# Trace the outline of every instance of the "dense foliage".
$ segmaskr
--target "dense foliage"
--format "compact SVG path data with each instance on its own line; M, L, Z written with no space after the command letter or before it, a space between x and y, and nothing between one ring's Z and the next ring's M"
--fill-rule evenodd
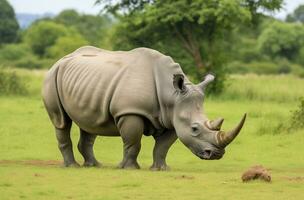
M181 63L186 73L197 79L201 79L206 72L211 72L216 74L218 79L211 89L214 92L220 92L223 87L223 83L224 77L224 70L223 65L227 61L226 52L230 47L231 34L236 27L242 24L251 24L254 19L258 17L258 9L262 9L275 10L280 8L282 1L260 1L220 0L216 1L212 0L195 0L197 1L186 0L172 1L174 0L150 1L118 1L100 0L96 2L104 4L104 10L118 16L120 23L116 28L115 38L119 38L112 42L114 49L129 49L140 46L150 47L161 51L172 56L177 61Z
M117 0L98 0L101 10L108 14L100 15L81 14L73 10L65 10L52 18L39 19L26 29L18 32L19 38L17 43L4 44L0 48L0 65L30 68L48 68L57 60L63 56L84 45L92 45L106 49L115 50L127 50L141 46L153 48L171 57L180 64L186 74L195 82L199 82L206 73L214 73L217 78L215 83L209 89L213 92L221 92L225 85L223 81L228 73L282 74L291 73L304 78L304 26L302 22L303 14L303 4L288 15L286 22L275 19L266 14L281 8L282 0L177 0L139 0L135 1ZM12 7L10 12L9 19L16 20Z
M87 45L104 46L110 46L106 40L110 24L112 23L109 17L104 16L84 15L80 14L73 10L64 10L55 17L53 18L47 18L39 19L26 29L22 31L19 43L11 44L7 44L0 48L0 57L1 65L28 68L32 69L35 68L46 68L51 67L54 62L63 56L70 53L79 47Z
M299 104L298 109L293 112L292 115L291 121L292 123L290 124L291 128L295 129L304 128L304 119L303 121L304 117L304 98L301 98Z
M0 0L0 45L3 44L8 43L15 42L17 38L19 27L18 23L16 19L14 10L13 9L9 3L8 4L7 0Z
M286 21L291 22L299 22L304 23L304 5L300 5L299 7L295 9L293 13L289 14L286 19Z
M27 89L22 79L14 72L2 69L1 67L0 70L0 95L23 95L27 94Z

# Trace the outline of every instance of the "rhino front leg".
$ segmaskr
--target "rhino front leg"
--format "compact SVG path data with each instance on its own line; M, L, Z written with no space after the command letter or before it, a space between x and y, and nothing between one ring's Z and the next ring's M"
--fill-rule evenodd
M93 147L96 137L96 135L88 133L85 131L81 129L80 130L80 137L78 145L78 149L84 159L84 163L83 166L88 167L100 167L101 165L96 159L93 151Z
M153 163L150 169L156 171L164 170L168 170L169 168L166 163L166 159L167 153L172 144L176 141L177 137L175 131L168 131L163 134L159 136L156 136L154 137L155 141L155 145L153 151Z
M73 152L72 143L70 136L71 122L70 122L64 127L66 128L61 129L55 128L56 130L56 135L58 142L58 146L61 152L64 159L64 166L67 167L79 167L79 165L75 160Z
M141 139L144 127L144 123L141 117L140 116L132 115L126 115L128 116L123 116L119 119L118 126L124 144L123 147L123 159L119 165L118 167L120 168L124 168L139 169L140 167L138 163L137 162L137 157L139 153L141 146Z

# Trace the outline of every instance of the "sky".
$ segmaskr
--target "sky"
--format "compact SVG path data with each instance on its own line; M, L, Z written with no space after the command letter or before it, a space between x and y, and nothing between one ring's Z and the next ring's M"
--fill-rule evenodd
M25 13L38 14L51 13L56 14L65 9L70 9L72 8L82 13L97 14L100 10L100 6L94 6L95 0L8 0L14 8L16 13ZM288 13L291 13L299 4L304 4L304 0L285 0L285 4L282 10L272 15L277 18L284 19Z

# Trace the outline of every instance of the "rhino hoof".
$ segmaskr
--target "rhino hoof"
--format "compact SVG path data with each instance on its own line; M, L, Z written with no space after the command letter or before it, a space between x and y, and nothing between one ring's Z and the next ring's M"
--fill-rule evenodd
M165 165L155 165L153 164L150 168L151 171L169 171L170 169L170 167L164 164Z
M121 162L118 166L119 169L140 169L140 167L138 163L136 162Z
M79 168L80 166L77 162L73 162L71 163L64 163L64 167L73 168Z
M102 165L97 161L93 161L95 162L84 162L83 167L95 167L100 168Z

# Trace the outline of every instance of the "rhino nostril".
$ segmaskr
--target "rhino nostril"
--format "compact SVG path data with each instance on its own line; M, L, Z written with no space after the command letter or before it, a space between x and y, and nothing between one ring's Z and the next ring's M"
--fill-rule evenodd
M212 153L212 151L208 149L207 149L203 151L204 156L208 158L210 158Z

